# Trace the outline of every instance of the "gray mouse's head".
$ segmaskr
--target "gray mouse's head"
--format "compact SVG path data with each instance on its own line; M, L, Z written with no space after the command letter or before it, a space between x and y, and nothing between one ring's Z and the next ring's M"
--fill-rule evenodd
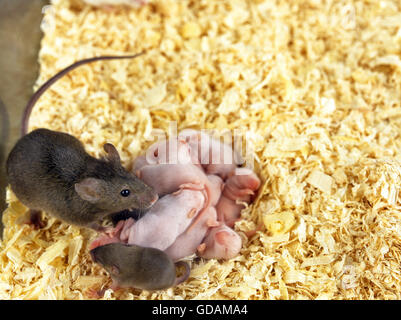
M107 153L104 159L96 160L95 164L90 176L75 184L75 190L82 199L91 203L103 213L113 213L128 209L146 209L153 205L157 200L158 196L154 189L146 184L141 180L124 169L121 164L119 154L113 145L108 143L104 145L104 149Z
M112 243L104 245L93 248L95 249L90 250L90 254L93 261L99 264L104 268L112 275L118 276L118 274L123 270L120 270L124 268L124 264L120 261L124 255L124 251L127 250L127 245L120 243Z
M137 251L135 245L129 250L129 246L121 243L112 243L100 246L99 246L89 251L93 261L101 266L108 272L115 283L122 287L126 284L128 278L132 277L131 273L136 271L134 267L130 262L127 256L127 253L132 250L131 255Z

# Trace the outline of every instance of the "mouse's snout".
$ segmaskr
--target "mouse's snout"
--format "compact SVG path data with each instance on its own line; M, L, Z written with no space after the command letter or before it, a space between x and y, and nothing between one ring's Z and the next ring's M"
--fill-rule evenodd
M133 180L130 186L133 193L134 199L133 197L134 203L135 201L134 207L138 209L147 209L151 207L158 199L159 198L157 193L154 189L154 188L150 186L137 177L133 176Z
M145 191L138 195L139 202L141 203L144 209L150 208L152 206L156 203L159 198L157 193L152 189L154 188L150 188L150 189Z
M89 251L91 258L93 262L99 264L104 267L105 267L105 262L108 260L104 258L107 257L107 250L104 249L103 246L99 246L101 247L98 247Z

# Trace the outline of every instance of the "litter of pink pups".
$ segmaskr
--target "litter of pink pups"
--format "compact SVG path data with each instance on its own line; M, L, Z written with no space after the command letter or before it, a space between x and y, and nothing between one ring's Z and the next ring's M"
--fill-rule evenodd
M245 203L251 202L260 185L260 180L251 169L238 167L235 160L240 158L229 144L225 144L203 132L191 129L184 129L179 135L168 140L160 141L150 146L146 153L140 156L135 160L131 170L135 174L158 193L159 199L142 218L136 221L131 218L119 221L111 236L102 236L92 243L91 248L114 242L121 242L129 244L155 248L164 251L175 261L194 254L207 259L230 259L238 255L242 246L241 238L233 229L235 222L240 219L240 215Z

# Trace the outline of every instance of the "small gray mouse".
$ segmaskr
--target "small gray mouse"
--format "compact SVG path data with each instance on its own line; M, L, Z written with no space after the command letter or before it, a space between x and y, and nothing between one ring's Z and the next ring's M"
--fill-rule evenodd
M134 245L130 245L119 243L112 243L94 248L90 252L93 261L99 264L108 271L113 281L112 287L115 291L119 288L135 288L145 290L163 290L177 285L183 282L189 277L190 269L188 263L181 261L174 263L170 257L164 252L158 249L152 248L146 248ZM184 266L186 272L181 276L177 278L176 267Z
M141 54L130 56L109 56L92 58L79 61L61 71L41 86L28 102L23 119L23 134L9 154L6 164L7 177L12 190L21 202L31 210L31 222L36 227L42 227L43 223L40 219L40 211L45 211L61 220L75 225L92 228L97 231L107 231L100 224L101 220L108 215L128 209L146 209L153 205L158 199L157 193L149 186L123 168L121 164L118 152L112 144L106 143L103 147L107 154L104 158L98 159L91 156L86 152L81 142L70 134L44 129L38 129L26 134L29 116L35 103L47 88L64 74L82 64L104 59L113 59L134 58Z

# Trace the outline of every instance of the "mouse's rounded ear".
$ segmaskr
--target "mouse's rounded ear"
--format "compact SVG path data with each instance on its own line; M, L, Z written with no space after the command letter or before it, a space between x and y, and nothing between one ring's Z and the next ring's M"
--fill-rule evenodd
M82 199L88 201L92 203L94 203L98 202L101 198L101 193L102 189L101 186L101 182L99 179L91 178L86 178L80 182L75 184L74 186L75 190Z
M103 147L105 152L107 153L106 157L105 158L111 162L114 163L120 164L120 157L118 152L116 148L110 143L106 143Z

